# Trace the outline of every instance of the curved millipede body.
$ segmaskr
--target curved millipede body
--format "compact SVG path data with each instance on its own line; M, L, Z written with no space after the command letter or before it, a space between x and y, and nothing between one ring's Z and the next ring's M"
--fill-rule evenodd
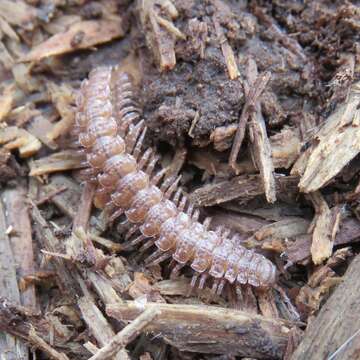
M146 249L155 244L157 250L146 260L146 264L156 264L170 257L178 263L172 271L176 274L184 265L190 265L194 272L192 287L199 279L199 288L203 287L207 278L211 276L214 280L212 290L220 294L226 282L244 284L248 283L254 286L269 286L275 282L276 269L272 262L261 255L238 245L235 237L229 238L230 231L220 228L214 231L208 230L209 220L201 223L197 220L199 214L177 187L178 179L164 179L164 171L153 174L157 159L151 149L143 149L142 143L146 132L146 127L134 98L133 87L129 75L109 67L100 67L91 72L88 79L83 82L77 101L76 127L79 134L79 141L87 155L89 180L97 180L98 186L95 197L95 206L102 208L108 206L115 211L114 218L124 212L128 221L135 224L131 233L140 232L139 236L131 244L144 243L141 249Z

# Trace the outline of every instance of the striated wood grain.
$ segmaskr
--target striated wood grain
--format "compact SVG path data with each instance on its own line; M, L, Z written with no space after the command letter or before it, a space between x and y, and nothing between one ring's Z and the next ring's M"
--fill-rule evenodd
M258 358L279 359L284 353L288 338L289 326L286 321L265 318L261 316L240 311L209 306L179 305L152 303L147 303L142 310L136 302L127 302L123 304L110 304L105 308L108 315L117 319L130 321L135 319L144 309L159 309L161 313L145 330L162 337L166 342L184 351L207 353L230 354Z
M356 315L360 310L360 300L359 296L360 290L360 256L357 256L352 262L345 275L342 282L337 288L320 311L317 317L309 325L302 342L291 358L293 360L307 360L328 359L344 344L348 341L348 345L342 348L334 359L357 359L360 351L359 331L360 327L360 317ZM353 337L357 332L357 336Z

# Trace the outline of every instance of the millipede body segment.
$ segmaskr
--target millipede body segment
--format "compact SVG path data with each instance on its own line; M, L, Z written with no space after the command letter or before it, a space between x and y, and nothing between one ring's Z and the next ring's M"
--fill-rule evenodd
M124 213L139 235L132 243L143 243L142 249L150 248L154 244L158 249L146 260L147 264L157 264L170 257L177 263L172 272L177 273L183 266L188 265L195 271L191 283L194 287L199 277L199 288L203 287L208 276L214 279L212 290L220 294L226 282L244 284L248 283L254 286L269 286L276 281L276 269L273 263L260 254L239 245L235 237L229 237L230 231L220 228L213 231L208 229L209 225L208 218L202 223L198 221L199 212L195 210L177 186L178 179L166 178L163 171L154 174L157 158L151 149L143 149L143 140L147 129L134 99L133 86L129 75L110 67L101 67L93 70L82 84L77 103L76 125L79 135L79 141L87 155L88 169L88 179L97 181L98 187L95 198L95 205L101 208L108 207L115 210L114 217Z

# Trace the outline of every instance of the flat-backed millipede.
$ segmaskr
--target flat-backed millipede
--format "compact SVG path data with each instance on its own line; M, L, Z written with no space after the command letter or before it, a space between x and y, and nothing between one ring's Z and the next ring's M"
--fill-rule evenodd
M226 282L230 283L249 284L253 286L270 286L276 282L276 269L273 263L262 255L239 245L235 237L229 237L230 231L219 227L215 231L209 230L210 219L205 219L202 223L198 220L199 214L178 187L179 178L166 178L163 171L153 174L157 160L152 149L142 150L146 127L134 98L134 91L130 75L110 67L100 67L91 71L88 80L83 81L77 101L76 127L79 135L79 141L87 155L89 181L96 180L98 185L95 197L95 205L100 208L109 207L115 210L114 217L124 213L128 221L133 224L135 231L139 231L139 236L130 243L134 244L144 243L141 249L146 249L155 244L157 250L145 260L147 264L157 264L171 257L177 263L173 270L174 275L187 264L195 271L191 283L194 288L199 277L199 288L203 288L208 277L213 278L212 291L220 294Z

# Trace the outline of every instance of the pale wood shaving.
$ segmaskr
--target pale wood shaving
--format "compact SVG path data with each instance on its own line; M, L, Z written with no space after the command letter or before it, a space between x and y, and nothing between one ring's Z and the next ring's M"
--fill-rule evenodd
M0 144L5 144L4 147L9 150L17 149L21 157L25 158L29 157L33 155L39 151L41 147L41 142L34 136L25 130L14 126L6 127L0 130Z

